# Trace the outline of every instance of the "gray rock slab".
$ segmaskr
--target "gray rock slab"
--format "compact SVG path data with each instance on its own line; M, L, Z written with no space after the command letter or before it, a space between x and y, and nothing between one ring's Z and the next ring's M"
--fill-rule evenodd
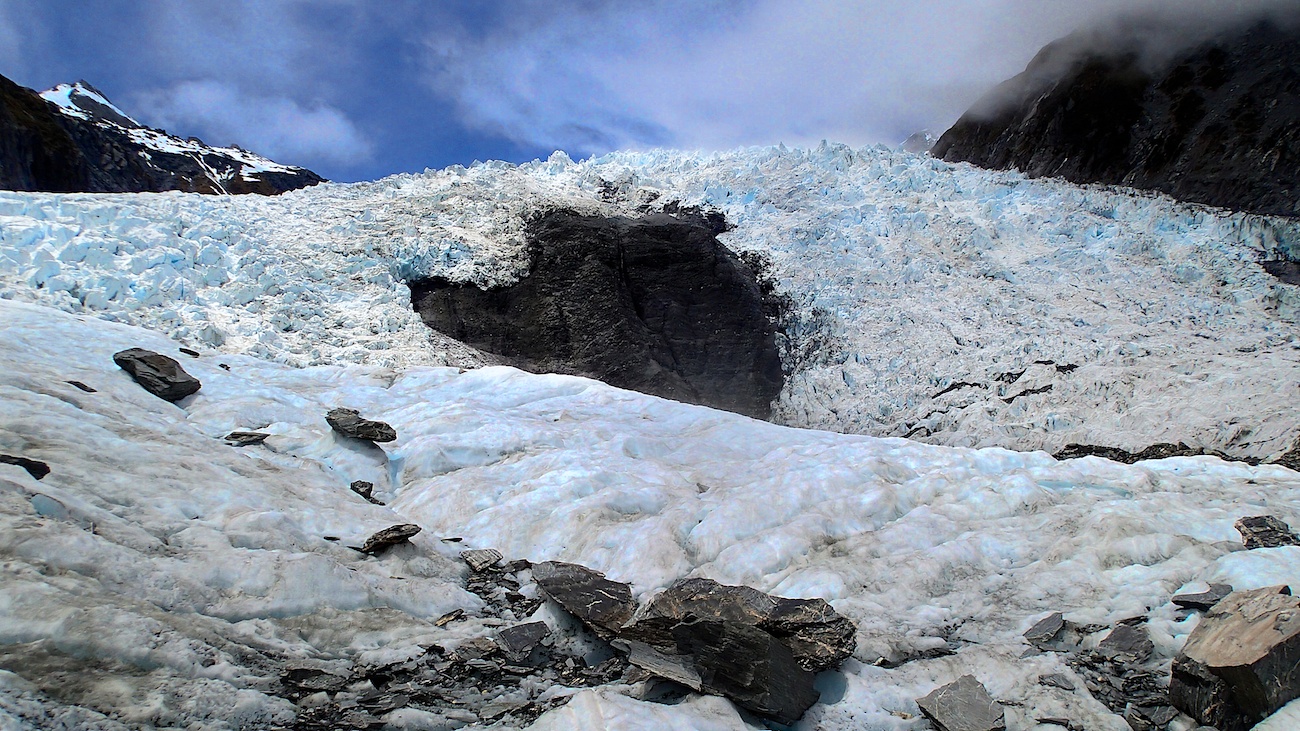
M177 361L167 356L140 348L132 348L118 352L113 355L114 362L129 374L145 390L158 397L171 402L176 402L200 390L201 384L199 380L186 372Z
M367 538L360 549L362 553L378 554L395 545L408 542L410 538L421 532L420 526L413 524L397 524L384 529Z
M1300 539L1291 529L1288 524L1275 516L1269 515L1244 517L1235 522L1235 528L1242 534L1244 546L1248 549L1269 548L1296 545L1300 545Z
M939 688L917 701L921 711L935 726L938 731L1004 731L1006 727L1004 710L1000 704L990 696L987 690L974 676L966 675L954 682Z
M395 440L397 436L395 429L385 422L362 418L357 410L345 408L334 408L326 414L326 421L335 432L347 437L374 442L390 442Z
M608 640L632 617L635 609L629 584L609 580L601 573L576 564L549 561L533 565L533 576L539 587L546 595L580 620L602 638Z

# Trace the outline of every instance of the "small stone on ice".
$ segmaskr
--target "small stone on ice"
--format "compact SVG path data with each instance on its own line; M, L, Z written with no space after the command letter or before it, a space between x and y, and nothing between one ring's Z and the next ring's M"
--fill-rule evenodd
M1231 585L1225 584L1211 584L1208 591L1195 593L1176 595L1170 600L1176 605L1184 608L1204 611L1208 610L1228 595L1232 593L1233 589Z
M256 432L235 431L226 435L223 439L233 446L240 447L262 444L271 434Z
M1037 646L1050 643L1058 637L1065 625L1062 612L1054 612L1038 622L1025 632L1023 636L1031 644Z
M113 359L115 363L133 377L140 386L155 396L171 402L176 402L200 390L201 386L200 381L184 371L178 362L166 356L140 348L131 348L114 354Z
M390 442L395 440L397 436L393 427L384 422L362 418L357 410L344 408L334 408L326 414L326 421L335 432L347 437L374 442Z
M1266 548L1272 548L1295 545L1300 545L1300 540L1285 522L1272 515L1242 517L1233 526L1243 535L1243 544L1247 549Z

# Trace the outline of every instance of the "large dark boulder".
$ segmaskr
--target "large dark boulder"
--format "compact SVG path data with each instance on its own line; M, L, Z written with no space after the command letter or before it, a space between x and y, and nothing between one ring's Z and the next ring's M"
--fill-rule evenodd
M1131 19L1116 27L1078 33L1045 46L1023 73L1001 85L975 105L939 139L930 154L951 161L964 161L992 169L1016 168L1031 176L1054 176L1080 183L1117 184L1165 192L1179 199L1257 213L1300 216L1300 26L1267 21L1239 24L1214 33L1166 18ZM1188 45L1187 35L1201 38Z
M851 655L856 646L856 629L850 620L840 615L823 599L791 599L772 596L747 586L727 586L703 577L679 581L653 598L639 616L641 620L670 619L673 624L688 621L690 617L712 618L754 626L770 634L788 647L797 663L806 670L817 672L837 666Z
M530 370L588 375L620 387L764 418L783 384L773 303L766 298L751 268L718 241L719 220L698 214L654 214L639 218L590 216L558 209L538 216L528 227L530 272L514 285L486 289L437 278L410 281L413 305L429 327Z
M176 402L200 390L201 382L186 372L175 359L142 348L132 348L114 353L113 359L116 364L132 376L139 385L154 395L167 401Z
M1191 633L1182 651L1173 664L1169 694L1173 704L1202 723L1213 726L1222 731L1245 731L1300 695L1300 598L1291 596L1288 586L1275 587L1235 592L1213 606Z
M183 140L146 127L100 101L104 96L84 81L64 88L69 107L62 107L0 75L0 189L51 192L149 192L178 191L215 194L256 193L270 195L321 183L324 179L307 169L276 164L236 148L214 148L194 139Z

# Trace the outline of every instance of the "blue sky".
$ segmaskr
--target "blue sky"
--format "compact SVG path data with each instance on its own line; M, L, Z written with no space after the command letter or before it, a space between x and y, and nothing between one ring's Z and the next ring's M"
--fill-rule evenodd
M1076 28L1141 5L1185 5L1193 0L656 0L481 0L0 0L0 73L36 90L84 78L139 121L214 144L236 143L281 161L307 166L333 180L360 180L489 158L523 162L563 148L576 158L620 148L672 147L718 149L751 144L896 143L922 127L940 132L995 83L1020 71L1040 46Z

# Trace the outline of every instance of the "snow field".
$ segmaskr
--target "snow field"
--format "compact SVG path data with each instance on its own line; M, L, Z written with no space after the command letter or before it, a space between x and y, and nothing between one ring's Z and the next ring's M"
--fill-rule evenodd
M274 658L297 657L337 663L361 657L400 657L482 628L478 620L434 628L430 620L455 607L473 611L479 600L458 587L464 570L453 556L463 547L495 547L509 557L578 561L631 584L642 598L683 576L704 576L788 596L823 596L859 626L859 650L841 670L821 677L824 699L797 728L922 729L913 699L968 672L1006 702L1012 727L1028 727L1033 716L1069 716L1091 729L1123 729L1125 723L1094 701L1036 684L1038 673L1070 672L1054 653L1023 658L1022 631L1053 610L1075 622L1106 624L1147 613L1158 656L1170 659L1197 621L1179 618L1168 598L1179 589L1219 580L1241 588L1300 582L1300 547L1242 551L1233 520L1268 512L1300 525L1300 475L1281 468L1185 457L1127 466L1093 458L1058 463L1042 453L960 449L784 427L615 389L586 379L489 368L326 366L298 368L207 349L198 360L179 355L166 335L38 306L0 301L0 451L47 461L53 472L39 483L19 468L0 465L0 558L7 568L0 600L0 667L23 667L25 681L0 674L0 719L18 729L31 728L32 683L50 693L62 671L83 679L58 691L62 703L117 711L118 722L249 729L284 721L292 707L266 693ZM534 728L747 728L726 702L702 697L672 708L634 701L609 688L581 693ZM205 385L177 407L147 394L111 362L112 352L134 345L172 354ZM341 404L397 427L397 442L361 449L332 435L322 415ZM425 527L412 546L372 559L347 549L378 528L407 520ZM220 437L235 428L271 432L264 447L232 448ZM389 507L372 506L347 490L352 479L370 479ZM883 667L942 646L956 655ZM47 703L43 710L67 721L87 710ZM66 382L79 380L99 390L86 394ZM413 711L390 722L420 723Z
M1265 274L1257 260L1295 254L1300 234L1297 224L1180 205L1164 198L986 171L890 150L826 145L813 150L762 148L711 154L673 152L619 153L575 164L561 153L524 166L491 163L349 185L323 185L268 199L254 196L0 194L0 296L149 326L184 342L293 365L335 364L480 366L494 360L425 328L410 310L405 280L430 274L487 285L512 282L527 271L523 231L529 214L551 205L625 215L672 200L722 209L736 228L722 238L733 249L766 255L778 290L793 300L784 360L791 374L775 408L777 422L881 436L909 436L947 445L1055 450L1072 441L1138 449L1158 441L1177 441L1263 459L1290 449L1300 432L1286 407L1299 387L1296 289Z

